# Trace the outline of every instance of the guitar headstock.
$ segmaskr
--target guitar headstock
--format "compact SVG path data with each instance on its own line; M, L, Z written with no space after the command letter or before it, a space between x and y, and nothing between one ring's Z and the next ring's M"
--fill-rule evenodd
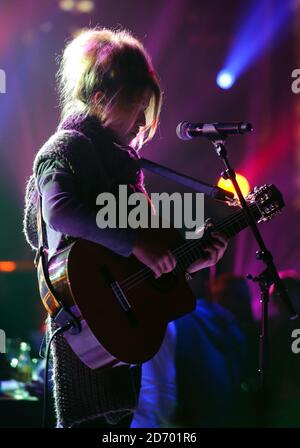
M272 185L264 185L260 187L254 187L254 190L248 194L246 200L252 204L255 204L259 211L261 216L258 222L265 221L272 219L274 215L281 211L285 204L282 195L275 185L271 184Z

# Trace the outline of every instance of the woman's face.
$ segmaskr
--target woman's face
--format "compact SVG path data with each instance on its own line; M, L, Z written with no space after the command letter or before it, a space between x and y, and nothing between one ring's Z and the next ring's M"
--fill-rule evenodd
M108 126L113 132L117 137L121 144L127 145L135 138L139 131L141 127L145 126L146 122L145 115L145 111L149 104L151 97L151 91L149 90L144 93L144 95L139 103L133 103L128 107L126 111L120 112L116 118L111 118Z

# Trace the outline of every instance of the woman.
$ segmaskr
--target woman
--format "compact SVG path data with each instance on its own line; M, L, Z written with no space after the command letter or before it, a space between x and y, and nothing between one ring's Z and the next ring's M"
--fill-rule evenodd
M64 51L58 75L62 108L62 118L58 129L39 151L33 164L33 174L27 185L24 224L25 234L30 245L36 249L38 245L36 221L38 192L42 197L42 214L45 224L49 258L57 251L75 238L83 238L103 245L122 256L133 255L152 270L156 278L174 269L176 260L162 238L154 237L151 229L143 232L128 228L101 229L96 226L96 196L102 192L117 192L119 184L126 185L130 191L138 191L147 195L143 182L143 172L138 168L136 151L153 137L158 125L162 95L156 74L149 57L142 44L127 31L115 31L107 29L91 29L83 32L68 44ZM91 425L94 420L98 426L129 426L132 414L137 404L141 367L125 365L103 370L91 370L81 363L69 348L63 337L57 337L53 346L54 372L53 376L56 411L59 426ZM222 256L227 244L226 238L218 234L213 234L215 239L207 251L207 257L192 264L187 271L191 273L216 263Z

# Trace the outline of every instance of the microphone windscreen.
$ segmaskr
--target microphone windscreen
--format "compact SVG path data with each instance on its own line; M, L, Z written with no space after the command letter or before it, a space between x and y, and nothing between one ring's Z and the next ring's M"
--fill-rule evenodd
M176 130L177 137L182 140L191 140L192 138L193 137L189 136L188 131L189 123L184 121L182 122L181 122L177 125Z

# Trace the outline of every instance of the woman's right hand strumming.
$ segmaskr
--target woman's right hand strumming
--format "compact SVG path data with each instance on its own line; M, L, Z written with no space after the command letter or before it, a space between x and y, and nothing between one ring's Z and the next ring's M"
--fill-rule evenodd
M159 278L163 274L170 272L176 267L176 259L169 248L166 243L166 234L158 229L147 229L140 232L136 243L132 253L135 257L154 272L154 277Z

